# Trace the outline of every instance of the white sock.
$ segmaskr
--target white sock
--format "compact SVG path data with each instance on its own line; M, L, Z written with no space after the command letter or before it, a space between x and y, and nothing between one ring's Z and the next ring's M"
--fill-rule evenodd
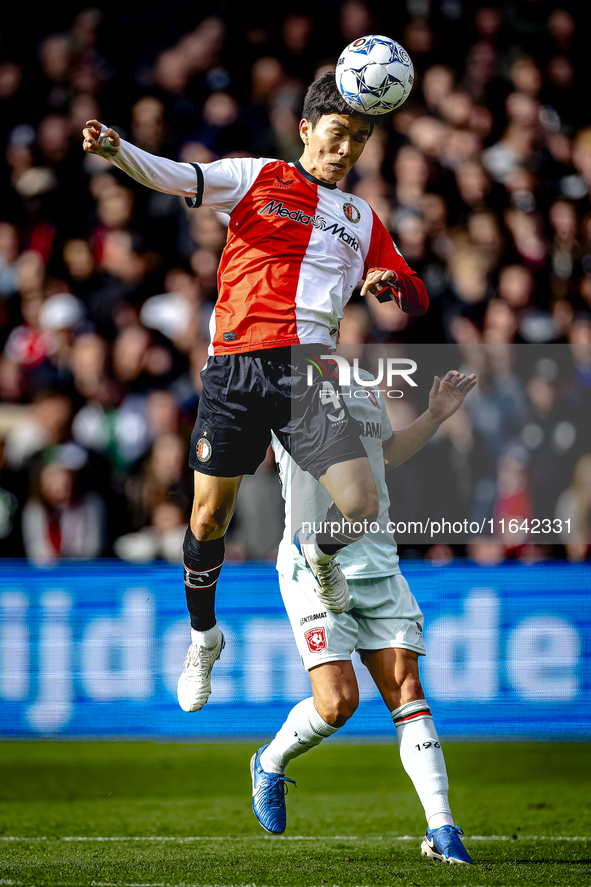
M391 713L396 729L401 760L404 768L413 783L425 811L428 827L432 829L454 824L449 805L448 796L449 785L444 758L428 704L422 699L405 704Z
M220 631L216 623L212 628L205 631L198 631L192 628L191 629L191 642L201 647L212 648L216 645L219 639L219 635Z
M289 761L305 753L311 748L320 744L323 739L336 733L339 728L330 726L318 713L314 705L313 698L310 697L297 704L290 712L285 722L269 745L262 754L260 761L262 769L268 772L284 774Z

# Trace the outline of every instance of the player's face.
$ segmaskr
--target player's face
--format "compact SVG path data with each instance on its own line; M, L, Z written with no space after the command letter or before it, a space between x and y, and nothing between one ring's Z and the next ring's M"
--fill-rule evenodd
M332 184L341 180L349 171L360 157L370 133L370 125L362 119L339 114L328 114L322 116L313 128L310 121L303 119L300 124L300 134L305 147L300 161L305 169L321 181Z

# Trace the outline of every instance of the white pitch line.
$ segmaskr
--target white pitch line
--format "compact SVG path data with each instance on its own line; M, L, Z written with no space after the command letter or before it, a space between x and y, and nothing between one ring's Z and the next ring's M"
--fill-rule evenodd
M217 884L213 885L193 884L189 884L185 882L176 885L169 882L148 882L144 883L126 882L98 882L94 880L90 882L90 887L258 887L254 884L228 885L223 885ZM13 885L13 887L23 887L23 882L12 880L0 879L0 885ZM72 881L67 882L55 882L52 887L72 887Z
M25 843L48 842L80 843L85 842L141 842L164 843L170 842L185 843L201 842L274 841L372 841L396 842L417 841L422 837L415 835L391 836L378 836L374 835L364 836L353 835L307 836L303 835L289 836L244 835L235 837L229 836L60 836L0 836L0 841ZM561 842L583 842L591 840L591 835L581 836L521 835L514 836L504 835L464 835L465 840L488 842L542 841Z

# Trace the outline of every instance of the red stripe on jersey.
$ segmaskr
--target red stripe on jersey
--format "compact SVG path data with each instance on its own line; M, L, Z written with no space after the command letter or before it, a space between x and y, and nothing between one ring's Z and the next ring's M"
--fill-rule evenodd
M318 201L318 186L302 177L295 168L282 161L265 165L249 190L231 214L227 240L218 271L218 298L215 308L215 333L213 339L214 355L229 354L299 344L296 317L296 299L301 267L314 228L311 221L316 213Z

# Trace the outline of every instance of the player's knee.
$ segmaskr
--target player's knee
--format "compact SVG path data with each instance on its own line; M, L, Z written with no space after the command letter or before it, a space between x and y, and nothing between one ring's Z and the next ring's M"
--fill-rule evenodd
M400 697L400 704L405 704L417 700L424 699L425 695L418 675L413 671L408 671L403 677L399 687Z
M195 504L191 516L190 526L195 538L200 541L207 541L224 536L231 517L231 510L228 510L225 505L211 506L207 504L203 505Z
M339 503L339 507L345 518L352 523L365 521L370 523L377 519L379 512L379 502L378 495L376 490L369 490L350 487L343 489L341 498L343 503Z
M352 716L355 712L359 703L359 699L357 694L336 696L328 700L323 700L322 705L315 704L320 715L326 723L333 727L342 727Z
M356 509L351 509L350 513L347 516L352 523L359 523L370 524L375 521L376 521L379 513L379 505L378 507L377 496L375 502L372 499L361 501Z

